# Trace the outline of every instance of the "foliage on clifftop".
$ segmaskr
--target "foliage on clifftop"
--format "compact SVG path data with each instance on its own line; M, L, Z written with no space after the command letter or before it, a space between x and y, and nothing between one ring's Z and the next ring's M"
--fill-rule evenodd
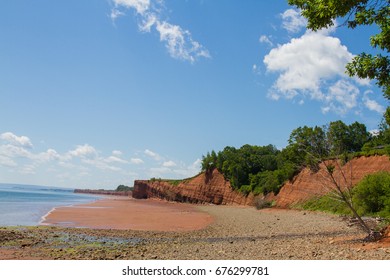
M340 121L335 121L321 127L317 126L313 127L304 126L293 130L288 141L288 146L279 151L274 145L260 146L245 145L240 148L236 148L227 146L220 152L211 151L202 157L202 172L210 172L216 167L231 184L233 188L245 194L253 193L258 194L278 193L281 187L286 181L291 179L304 167L310 167L315 168L319 162L313 162L313 157L309 154L314 152L322 158L331 158L335 156L346 161L355 156L367 156L377 154L389 154L390 148L390 111L388 110L381 125L378 133L374 134L368 132L365 125L357 122L348 125Z
M132 191L133 189L133 187L131 187L123 185L119 185L116 189L115 191L119 192L128 191Z
M257 146L245 145L238 149L231 147L225 147L224 150L217 153L213 151L202 158L202 171L209 172L216 168L229 180L233 188L238 190L246 194L252 192L256 194L273 192L277 193L283 182L293 176L297 170L285 157L285 153L281 152L274 145L262 146Z

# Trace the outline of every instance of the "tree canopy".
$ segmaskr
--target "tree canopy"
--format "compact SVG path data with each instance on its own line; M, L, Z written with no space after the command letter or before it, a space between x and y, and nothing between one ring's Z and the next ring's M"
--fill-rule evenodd
M388 55L390 47L390 0L347 0L343 1L333 0L288 0L289 4L293 5L302 10L302 14L308 21L308 28L314 30L318 30L322 28L327 28L334 25L337 18L343 18L345 25L352 29L366 25L376 25L380 32L374 35L370 39L370 43L373 48L378 50L376 54L372 54L364 52L354 57L352 61L346 67L347 73L351 76L355 76L376 80L378 86L382 88L385 97L390 100L390 59Z
M305 126L294 129L291 133L288 141L289 145L280 151L274 145L260 146L245 145L238 149L233 147L227 146L223 150L218 152L212 151L203 156L202 161L202 171L209 172L216 168L229 180L233 188L247 194L251 192L255 194L266 194L272 192L277 193L285 181L291 179L302 167L318 168L318 159L330 158L351 153L360 152L362 148L370 144L370 148L374 148L376 143L383 143L379 135L375 138L368 132L365 125L357 122L348 125L341 121L335 121L321 127L319 126L311 127Z

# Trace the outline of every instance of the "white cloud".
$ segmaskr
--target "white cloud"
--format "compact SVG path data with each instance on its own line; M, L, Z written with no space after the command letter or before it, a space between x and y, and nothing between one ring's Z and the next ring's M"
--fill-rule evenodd
M349 111L357 106L358 102L357 100L360 90L354 85L350 82L346 80L340 80L329 88L329 91L326 97L326 102L329 104L325 107L325 111L331 110L335 112L340 115L345 115Z
M139 27L140 31L145 32L151 32L153 26L160 36L160 41L165 43L165 45L171 57L193 63L200 57L210 58L209 51L198 42L192 39L191 33L178 25L173 24L161 19L161 9L155 8L158 6L162 6L162 0L152 2L149 0L113 0L114 6L111 12L111 19L114 20L124 14L120 9L135 9L140 18Z
M155 25L157 24L158 20L156 14L152 13L144 16L139 25L139 29L143 32L151 32L151 28Z
M114 150L113 152L112 150L112 155L119 157L123 155L123 153L122 152L118 150Z
M180 163L178 164L172 161L170 161L164 162L162 166L150 168L147 173L151 177L156 177L167 178L176 179L174 178L180 179L192 177L200 172L201 162L200 158L196 160L196 161L189 165L188 165L184 163Z
M1 145L0 148L0 155L4 156L2 157L15 158L23 158L30 159L33 157L32 153L28 150L24 148L19 146L15 146L10 144L5 144L7 145Z
M268 93L268 97L276 101L282 97L288 99L292 99L298 96L305 97L324 102L323 112L327 112L331 110L341 114L345 114L347 110L356 106L356 100L359 90L352 84L353 78L346 82L345 66L353 57L346 47L342 45L339 39L328 35L330 30L324 30L320 32L314 32L308 31L301 37L292 39L289 43L284 44L274 48L265 56L263 61L266 66L268 72L273 72L278 74L278 78ZM329 90L323 90L324 86L328 86Z
M178 175L182 178L187 178L192 177L196 175L200 172L201 166L201 159L197 159L196 161L189 165L183 165L179 168L174 169L173 172Z
M14 134L10 132L5 132L0 135L0 139L4 140L11 144L12 145L14 145L27 148L31 148L33 147L32 143L28 137L24 136L17 136Z
M16 167L18 165L14 160L10 158L0 154L0 166L9 167Z
M124 164L128 163L127 161L118 157L114 156L110 156L104 160L105 162L110 163L120 163Z
M65 160L70 156L63 156L59 154L56 150L52 149L48 149L46 152L40 153L32 156L33 159L39 161L44 162L48 162L54 160Z
M106 163L106 162L104 159L100 158L84 158L82 161L82 162L93 166L97 168L102 170L117 171L122 171L122 169L116 166L111 165Z
M156 29L160 34L160 41L165 42L168 51L172 57L193 62L199 57L204 57L209 58L210 56L208 51L200 44L192 39L190 32L186 30L183 30L180 26L171 24L165 21L161 22L157 21Z
M32 175L36 174L36 166L33 164L28 164L30 165L26 165L22 167L19 171L19 172L23 174Z
M113 22L118 18L121 16L122 16L126 15L122 12L116 9L112 9L111 12L110 17Z
M364 94L363 100L364 104L369 110L377 112L380 114L383 114L385 111L385 107L380 104L376 101L372 99L369 98L369 94L373 93L371 92L373 91L366 91Z
M134 164L139 165L144 163L144 161L142 159L138 158L131 158L130 161L133 165Z
M174 162L170 160L171 161L167 161L163 163L163 166L166 167L175 167L177 164Z
M95 148L87 144L83 144L85 145L78 145L76 149L74 150L69 151L68 154L74 157L91 158L92 158L96 157L98 153L97 152Z
M307 20L302 16L301 17L300 11L293 9L288 9L283 13L281 14L282 20L282 27L291 33L296 33L300 31L304 28L305 28L307 24Z
M148 173L150 177L157 177L161 178L162 177L171 177L169 176L173 173L171 169L167 167L153 167L152 169L151 167Z
M157 161L160 161L161 160L161 156L158 154L148 149L147 149L144 151L145 155L146 155L152 158Z
M128 9L132 8L136 10L137 13L142 15L143 14L150 8L150 0L113 0L113 2L115 6L114 10L116 10L121 6Z
M272 47L274 45L270 39L270 37L265 35L261 35L263 36L260 36L259 41L260 43L264 43Z

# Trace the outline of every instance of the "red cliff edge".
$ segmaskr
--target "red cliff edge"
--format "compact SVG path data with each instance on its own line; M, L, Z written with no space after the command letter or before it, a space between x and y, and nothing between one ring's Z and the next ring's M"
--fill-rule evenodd
M156 198L180 202L197 203L210 203L220 205L252 205L254 198L252 194L245 196L239 192L233 190L230 184L219 171L215 169L210 173L202 173L191 179L184 180L176 185L171 183L167 180L136 180L134 183L134 189L132 196L137 199ZM304 169L290 181L285 183L278 195L267 195L266 199L270 201L275 201L275 206L283 208L287 208L296 204L325 194L329 191L324 185L324 167L317 172L313 172L307 168ZM352 183L356 184L367 175L381 171L390 171L390 161L388 156L372 156L370 157L361 157L355 158L342 168L350 176L352 173ZM340 170L335 169L335 175L340 177ZM352 166L352 172L350 172L350 166Z
M202 173L191 179L184 180L177 185L173 185L166 180L136 180L134 183L133 197L139 199L154 198L158 198L173 201L204 204L205 203L210 203L218 205L251 205L253 201L253 195L245 196L238 192L233 190L230 184L218 170L214 169L211 173Z

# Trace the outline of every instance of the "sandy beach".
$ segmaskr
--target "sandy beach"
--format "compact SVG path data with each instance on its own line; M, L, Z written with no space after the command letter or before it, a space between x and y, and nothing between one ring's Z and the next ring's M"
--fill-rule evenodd
M51 225L31 227L0 227L0 259L71 259L102 260L115 259L181 259L185 260L198 259L246 259L311 260L323 259L330 260L390 260L390 237L376 243L362 243L365 233L338 216L322 213L305 211L274 209L257 210L252 207L179 204L153 200L133 200L125 198L102 199L91 204L58 208L46 217L45 223Z
M213 217L210 215L189 204L182 204L156 200L138 200L128 197L113 196L93 202L93 203L56 208L46 215L40 224L44 225L98 229L140 230L155 231L172 231L176 232L198 230L206 227L213 221Z

